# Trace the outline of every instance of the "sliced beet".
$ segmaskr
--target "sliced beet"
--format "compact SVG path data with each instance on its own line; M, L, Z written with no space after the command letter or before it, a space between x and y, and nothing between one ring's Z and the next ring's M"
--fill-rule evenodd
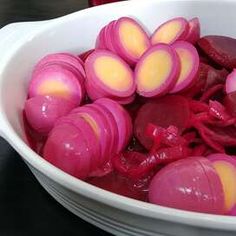
M183 91L182 92L181 94L186 97L190 97L193 98L203 93L206 82L208 69L208 65L204 63L201 62L199 66L199 70L197 79L196 79L195 83L193 83L190 87Z
M236 39L224 36L212 35L208 36L206 36L198 40L198 46L214 61L220 65L228 69L232 69L236 68Z
M153 146L151 152L152 153L156 153L159 148L163 145L164 147L168 147L183 146L187 144L186 140L177 133L179 133L177 127L173 126L170 126L167 128L166 129L152 124L151 122L150 124L148 124L146 131L146 135L152 138L153 140Z
M208 132L211 137L212 140L217 142L224 146L225 147L231 147L236 146L236 127L232 126L225 127L209 126L209 129L212 130Z
M218 70L214 68L209 66L208 69L206 81L205 87L204 89L205 91L214 86L218 84L225 84L226 78L228 74L228 71L224 69L220 69Z
M180 133L182 133L188 125L190 117L190 110L188 101L184 97L176 95L170 95L145 104L139 109L134 125L134 131L135 135L143 146L149 150L152 146L152 138L145 136L145 132L147 128L148 124L152 123L153 124L161 127L166 128L172 125L177 127Z
M227 94L231 93L236 91L236 69L234 69L227 77L225 85L225 89Z
M225 96L224 100L224 104L227 110L232 116L236 117L236 91L231 93L230 93Z
M200 101L204 102L208 102L211 98L215 98L216 97L220 94L221 96L223 89L224 91L224 85L222 84L219 84L215 85L211 87L203 93L201 97L200 96Z
M225 82L228 72L224 69L218 70L214 68L208 64L201 62L200 63L199 68L198 77L193 85L182 93L182 95L189 97L194 97L197 95L203 95L203 93L207 92L209 89L217 85L223 85Z
M219 102L210 100L209 103L209 114L210 116L215 118L219 120L226 121L230 120L232 118L224 106Z
M224 153L225 151L224 146L219 143L216 141L212 140L212 134L214 137L214 133L213 131L208 129L205 125L195 122L195 124L194 126L197 130L202 139L211 149L220 153ZM211 135L208 134L210 133Z
M171 147L160 148L153 153L145 154L138 152L133 151L129 152L124 152L115 156L112 160L114 168L125 176L130 177L130 179L141 179L149 175L160 167L160 165L167 164L177 161L177 160L186 158L189 154L188 149L184 146L179 145Z

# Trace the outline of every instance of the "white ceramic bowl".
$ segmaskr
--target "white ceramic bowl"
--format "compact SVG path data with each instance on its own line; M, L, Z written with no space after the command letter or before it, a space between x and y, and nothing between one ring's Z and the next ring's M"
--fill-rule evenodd
M191 236L200 235L215 236L236 235L236 217L220 216L182 211L154 205L134 200L108 192L85 183L65 173L48 163L27 146L22 123L22 110L26 97L27 85L33 65L39 58L50 52L65 51L80 52L93 47L97 33L102 26L108 22L121 16L135 16L151 31L162 22L172 17L179 16L191 17L196 16L200 17L203 34L220 34L232 36L236 36L236 16L235 12L236 6L236 1L230 0L197 0L193 1L181 0L133 0L133 1L110 4L85 10L56 19L48 21L27 23L17 23L6 26L0 30L0 134L17 150L44 188L59 202L65 207L83 219L107 231L117 235L184 235Z

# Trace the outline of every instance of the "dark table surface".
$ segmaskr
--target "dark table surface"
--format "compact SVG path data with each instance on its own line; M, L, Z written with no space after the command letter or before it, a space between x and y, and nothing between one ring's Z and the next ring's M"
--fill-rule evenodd
M41 187L20 157L4 140L0 138L0 236L47 235L67 236L80 235L82 236L91 235L97 236L102 235L106 236L111 235L82 220L65 209L58 203ZM12 22L43 20L61 16L81 9L87 7L87 0L0 0L0 27Z

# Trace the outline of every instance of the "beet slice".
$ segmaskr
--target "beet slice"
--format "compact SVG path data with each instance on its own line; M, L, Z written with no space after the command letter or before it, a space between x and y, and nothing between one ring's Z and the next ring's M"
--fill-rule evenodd
M212 98L214 98L214 96L218 96L216 95L221 94L224 89L224 85L220 84L217 84L210 88L202 94L202 95L199 100L202 102L207 102Z
M151 41L152 45L155 45L161 43L170 44L178 40L185 40L186 37L189 31L189 24L187 20L185 18L181 17L176 17L178 18L174 18L164 23L156 29L152 36L151 37Z
M231 93L230 93L225 96L224 100L224 104L227 110L232 116L236 117L236 91Z
M225 83L226 78L228 74L228 72L224 69L218 70L207 64L200 61L198 75L196 80L193 84L192 86L191 86L187 89L183 91L182 95L185 96L190 97L194 97L197 95L201 95L213 87L217 85L224 85Z
M209 126L209 130L210 129L208 133L212 140L217 142L221 144L225 147L231 147L236 146L236 127L233 126L223 127Z
M200 123L195 122L195 124L193 125L197 130L202 139L205 143L215 151L219 152L220 153L224 153L225 151L224 146L220 144L216 141L212 140L212 136L216 135L215 134L212 130L210 130L204 125Z
M204 63L200 62L198 75L196 81L188 88L186 90L182 91L181 95L186 96L184 97L189 97L193 98L197 96L198 95L202 94L202 93L204 90L207 78L208 71L210 66Z
M159 44L151 47L148 51L147 50L144 54L140 59L136 66L135 71L135 78L137 86L137 93L142 96L147 97L154 97L163 95L169 92L173 87L176 83L180 70L180 61L178 56L174 49L168 45L164 44Z
M236 68L236 39L224 36L212 35L208 36L206 36L198 40L198 45L213 61L222 66L228 69L232 69Z
M149 150L152 146L152 138L145 136L145 132L149 123L165 128L169 127L171 125L176 126L181 134L188 125L190 117L190 110L188 101L184 97L177 95L169 95L167 96L145 104L139 109L134 125L134 133L136 137L137 137L141 144Z
M219 120L226 121L230 120L232 118L228 112L227 111L225 107L219 102L210 100L209 103L209 111L208 111L210 116Z
M225 89L227 94L231 93L236 91L236 69L234 69L227 77L225 85Z
M218 84L225 84L226 79L228 75L229 74L227 70L223 69L218 70L210 66L208 66L207 76L205 85L204 89L205 91L214 86Z
M162 148L160 147L152 153L148 154L144 154L139 152L132 151L122 153L115 156L112 161L114 168L125 176L129 177L131 179L141 179L149 175L156 170L162 165L168 164L184 158L188 157L189 153L188 148L185 146L178 145L176 146Z

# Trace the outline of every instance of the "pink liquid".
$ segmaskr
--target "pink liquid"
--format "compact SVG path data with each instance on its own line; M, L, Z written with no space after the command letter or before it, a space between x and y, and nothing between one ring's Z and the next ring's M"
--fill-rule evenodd
M136 181L132 181L113 170L112 172L102 177L91 177L85 181L93 185L117 194L132 198L138 200L147 201L148 193L148 187L151 179L149 178L144 179ZM25 132L29 145L35 152L42 156L43 156L43 147L46 140L46 137L41 136L32 129L27 122L23 111L23 116ZM129 148L127 149L140 149L139 145L131 141Z

